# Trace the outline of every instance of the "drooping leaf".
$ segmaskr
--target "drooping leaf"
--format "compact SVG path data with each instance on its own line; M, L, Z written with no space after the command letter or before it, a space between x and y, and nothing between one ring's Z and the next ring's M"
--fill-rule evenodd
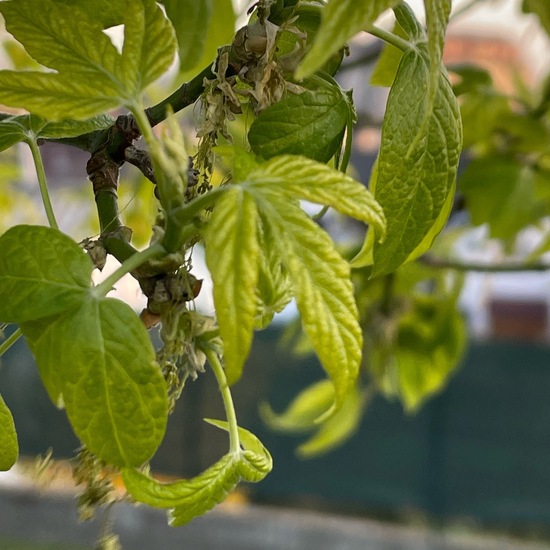
M269 452L259 439L251 432L241 427L238 427L239 440L242 448L240 455L239 470L242 477L245 481L254 482L260 482L272 469L273 464L272 458ZM229 432L229 424L225 421L210 419L205 419L206 422L221 429Z
M220 334L224 343L224 357L226 365L226 374L230 384L238 380L251 345L256 311L255 297L259 266L258 214L252 197L239 186L232 186L217 203L204 235L206 246L206 261L212 276L214 287L213 291Z
M329 380L324 379L309 386L298 394L290 403L286 409L280 414L275 413L269 404L265 402L261 403L260 408L260 415L265 423L272 429L283 432L290 433L298 433L309 432L319 426L315 421L323 415L333 404L335 396L333 383Z
M490 236L494 238L509 239L515 237L518 231L538 218L540 205L535 194L535 180L533 170L512 158L502 157L486 157L473 160L468 166L459 181L460 188L463 193L474 225L489 224Z
M60 3L64 4L72 9L75 7L84 10L96 19L100 20L104 28L115 26L123 23L124 19L124 13L128 6L126 2L118 0L56 0Z
M198 2L195 0L164 0L163 3L166 9L166 12L174 27L179 45L179 49L180 71L185 71L195 66L202 56L207 38L205 30L209 28L212 17L214 5L214 0L205 0ZM217 13L215 17L220 17Z
M279 253L292 281L293 291L302 320L303 326L323 366L334 383L336 391L336 407L340 406L358 374L362 345L362 334L357 320L358 316L351 283L349 264L340 257L328 235L305 214L299 207L275 191L262 190L262 195L255 198L261 213L263 225L268 225L273 233Z
M189 66L182 73L179 78L184 81L194 77L196 73L215 61L218 48L223 45L231 43L235 30L235 26L236 18L231 0L213 0L213 12L214 16L210 18L208 27L204 31L204 42L201 56L193 66Z
M28 341L50 395L60 393L72 426L76 434L90 450L105 461L118 466L138 466L150 459L160 443L165 431L167 412L166 384L155 359L155 353L143 324L131 308L122 302L108 298L97 299L89 298L83 300L80 307L45 323L41 320L22 324L21 328Z
M261 112L251 125L248 135L250 145L254 153L266 159L279 155L289 154L300 155L322 162L328 162L340 147L352 108L347 97L338 86L317 77L313 89L297 94L291 94Z
M184 525L197 516L205 513L224 500L228 493L233 490L242 479L249 481L260 481L272 468L271 456L255 435L239 427L239 438L244 449L237 454L228 453L201 474L191 479L167 483L162 483L135 470L128 469L122 470L122 477L127 490L134 499L154 507L163 508L172 508L170 515L170 523L174 526ZM225 421L206 420L210 423L226 431L229 427Z
M235 488L240 479L238 463L234 455L226 454L212 466L194 478L168 483L162 483L136 470L126 468L122 472L122 479L129 494L137 501L158 508L172 508L170 522L171 526L181 526L188 522L195 517L205 513L224 500L229 492Z
M306 55L296 73L297 79L302 79L312 74L325 64L328 59L344 46L349 39L360 31L365 30L374 22L383 11L397 4L400 0L329 0L323 12L323 21L311 49Z
M461 121L456 100L446 76L441 72L439 86L432 111L424 88L430 77L430 71L424 55L411 51L404 55L389 96L387 110L382 129L382 142L377 164L376 178L371 181L371 189L384 211L388 220L386 240L382 243L372 243L372 249L366 246L354 260L354 266L368 265L371 253L374 264L372 274L378 275L392 271L408 259L436 224L441 223L441 212L449 200L449 196L453 191L462 139ZM429 116L429 124L424 124L425 116ZM422 136L417 133L424 130Z
M0 11L6 20L7 29L21 42L32 57L48 68L55 69L57 73L0 71L0 103L23 108L51 120L61 120L66 118L85 119L122 104L127 106L136 102L141 91L168 68L174 56L176 44L173 28L154 0L141 0L131 3L126 0L116 0L124 8L125 38L121 56L107 35L102 32L105 25L102 17L94 14L88 7L70 6L59 0L44 0L37 11L34 0L14 0L0 3Z
M18 458L19 450L17 435L12 415L9 409L6 405L2 397L0 395L0 471L7 471L14 465Z
M35 141L39 139L73 137L97 130L108 128L114 123L114 118L105 114L83 121L77 121L67 120L59 122L49 122L42 118L35 115L16 115L0 121L0 151L4 150L21 141Z
M550 4L545 0L523 0L522 7L522 11L525 13L532 13L536 14L539 18L542 25L548 34L550 34Z
M19 323L54 315L78 306L89 291L91 282L92 263L79 246L71 239L58 230L45 227L20 225L13 227L0 237L0 321Z
M318 425L316 432L306 441L297 447L296 452L298 457L306 459L312 458L326 453L338 447L355 434L358 429L363 416L366 400L366 395L356 388L349 393L341 408L333 415Z

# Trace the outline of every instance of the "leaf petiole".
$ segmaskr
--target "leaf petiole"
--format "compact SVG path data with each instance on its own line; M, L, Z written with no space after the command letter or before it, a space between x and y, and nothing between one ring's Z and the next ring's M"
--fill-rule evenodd
M35 140L33 139L29 139L26 141L31 151L38 179L39 186L42 200L50 227L57 229L59 228L55 216L51 202L48 189L44 166L39 148Z
M410 42L391 32L381 28L373 25L366 29L368 33L394 46L405 53L414 47Z
M116 283L125 275L133 271L139 267L144 263L150 260L166 254L166 251L160 243L157 243L144 250L136 253L122 263L122 265L98 285L92 289L92 293L97 297L105 297L113 288Z
M0 357L10 349L13 344L22 336L21 328L18 328L7 338L0 344Z
M207 346L203 346L203 350L211 366L217 381L223 402L229 429L230 448L229 451L231 455L238 455L240 452L240 443L237 420L232 397L222 364L216 352Z

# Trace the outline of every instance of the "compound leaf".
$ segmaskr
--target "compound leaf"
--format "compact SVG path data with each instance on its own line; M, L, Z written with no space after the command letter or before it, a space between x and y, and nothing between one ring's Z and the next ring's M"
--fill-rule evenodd
M335 385L336 407L340 406L358 374L362 345L362 333L358 323L358 315L351 282L349 264L338 254L330 237L295 204L275 190L262 189L262 193L256 199L262 218L262 223L270 227L282 261L288 272L304 328L323 366Z
M0 237L0 319L5 322L15 322L19 323L61 313L80 304L89 291L91 282L92 263L79 246L70 238L58 230L46 227L21 225L12 228Z
M19 451L17 436L14 423L13 418L9 409L6 405L2 397L0 395L0 471L7 471L14 465L17 460Z
M176 42L172 26L154 0L141 0L137 2L119 0L115 3L124 8L125 40L121 55L107 35L102 32L105 25L103 15L92 12L89 6L70 6L59 0L43 0L39 11L34 0L13 0L0 3L0 11L5 17L8 31L21 42L32 57L57 73L32 71L22 72L0 71L0 101L5 104L26 109L51 120L61 120L69 116L76 119L88 118L117 106L134 104L139 98L139 93L169 67L175 53Z
M235 383L239 378L252 341L256 311L255 298L259 267L258 213L252 197L239 186L232 186L218 201L204 235L206 247L206 261L212 276L214 299L220 332L224 345L224 357L226 365L226 373L229 383Z
M310 50L304 58L296 73L296 78L301 79L307 77L323 66L330 57L343 47L347 40L359 32L368 28L378 17L385 10L399 3L399 0L329 0L323 12L323 20Z
M383 210L365 186L339 171L335 170L324 164L299 156L282 155L263 164L258 168L250 173L248 179L255 188L267 191L276 191L292 199L304 200L333 207L341 213L369 224L380 239L384 239L386 222Z
M120 301L108 298L96 299L84 299L79 308L46 323L42 321L25 323L21 327L34 354L46 386L63 399L70 422L76 434L87 447L100 458L117 466L139 466L152 457L164 435L167 413L166 385L155 358L155 353L143 324L129 306Z

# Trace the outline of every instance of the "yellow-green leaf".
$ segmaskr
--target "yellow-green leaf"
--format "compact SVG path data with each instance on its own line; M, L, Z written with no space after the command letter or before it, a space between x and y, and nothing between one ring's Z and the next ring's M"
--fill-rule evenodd
M18 444L17 435L12 415L1 396L0 397L0 471L7 471L14 465L17 460L19 451Z
M204 233L206 248L206 261L212 277L214 300L220 332L224 345L224 356L228 381L232 384L239 379L252 342L256 309L255 305L259 266L258 213L252 196L239 186L231 186L216 204L212 216Z
M323 21L311 48L297 70L296 77L300 79L307 77L323 66L330 57L340 50L349 39L362 30L367 30L383 11L399 3L399 0L329 0L323 11Z

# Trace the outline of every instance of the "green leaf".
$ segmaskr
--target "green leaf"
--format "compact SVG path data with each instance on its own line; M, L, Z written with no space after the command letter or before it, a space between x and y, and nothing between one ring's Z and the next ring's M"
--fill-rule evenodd
M273 464L272 458L269 452L257 437L249 431L241 427L238 427L238 433L240 442L242 449L240 456L239 470L242 477L245 481L252 482L260 482L272 469ZM225 421L210 419L204 419L210 424L228 432L229 432L229 424Z
M51 120L59 120L69 117L77 119L87 118L122 104L128 106L138 101L140 92L170 66L175 52L176 42L172 26L154 0L142 0L130 3L126 0L117 0L124 9L125 39L121 56L108 36L103 33L104 20L90 11L89 7L68 6L58 0L43 0L38 11L34 0L0 2L0 12L4 15L7 28L35 60L58 73L0 71L0 103L23 108Z
M199 58L193 66L189 65L180 75L180 79L184 81L188 80L195 76L197 72L201 70L209 64L213 63L216 57L218 48L223 45L231 43L235 30L235 26L236 20L232 2L231 0L213 0L213 17L210 18L208 26L203 29L204 38L201 58Z
M296 73L296 78L302 79L310 75L323 66L330 57L340 50L349 39L359 32L368 28L378 17L385 10L399 3L399 0L329 0L324 10L322 23L311 49L304 58Z
M13 227L0 237L0 320L4 322L23 322L57 314L78 306L90 290L91 282L92 264L89 258L75 242L58 230L45 227L20 225Z
M293 291L302 320L303 326L323 366L334 383L336 392L336 408L341 405L358 374L361 357L362 337L350 276L349 264L341 258L329 236L295 204L277 192L263 189L261 196L256 197L263 225L268 225L274 236L278 251L292 281Z
M79 119L86 119L113 108L119 104L119 97L112 97L106 86L104 96L98 89L79 79L72 81L57 74L37 72L17 72L5 70L0 70L0 102L5 105L22 108L51 120L62 120L68 117ZM0 7L6 2L0 2Z
M161 441L165 430L167 414L166 384L155 359L155 354L146 330L138 317L129 306L120 301L108 298L96 299L90 298L82 301L81 306L46 323L42 321L25 323L21 325L50 395L60 392L71 424L77 436L97 456L116 466L139 466L151 458Z
M358 219L371 226L379 239L383 239L385 235L386 222L383 210L365 186L339 171L333 169L322 163L298 156L284 155L267 161L251 172L248 177L249 184L253 189L267 192L275 191L295 200L305 200L315 203L331 206L343 214Z
M550 6L547 0L523 0L522 7L522 11L525 13L532 13L536 14L539 18L542 25L548 34L550 34Z
M170 522L172 526L182 526L195 517L203 514L225 499L228 493L232 491L242 479L255 482L261 480L272 468L271 456L255 435L239 427L239 437L244 450L237 454L228 453L212 466L194 478L170 483L161 483L135 470L127 469L122 470L122 477L128 493L138 501L159 508L172 508ZM224 430L228 430L228 423L214 420L206 421Z
M299 458L309 459L324 454L332 450L341 445L356 433L362 419L366 402L366 395L357 388L348 394L341 408L337 411L329 418L320 424L315 434L306 441L297 447L296 453Z
M260 250L258 282L256 296L255 329L260 330L266 328L271 322L275 314L282 311L292 299L291 281L278 253L274 241L274 237L270 232L268 227L263 227L260 236Z
M434 109L430 109L425 87L430 77L429 67L423 55L410 51L404 55L388 100L387 110L382 129L382 142L377 164L376 176L371 183L371 187L387 218L387 237L383 243L373 243L372 255L374 263L372 274L377 275L390 272L406 261L423 241L435 225L441 223L440 215L453 191L462 139L461 122L457 104L446 76L441 73ZM366 247L354 260L354 266L368 265L371 251ZM429 117L429 123L424 125L425 117Z
M72 137L81 135L93 131L107 128L113 125L115 118L105 114L99 115L91 119L80 121L67 120L59 122L49 122L42 118L35 115L16 115L0 121L0 151L4 150L19 142L23 141L28 142L40 139Z
M17 460L19 451L17 435L12 415L1 396L0 397L0 471L7 471L14 465Z
M121 472L123 481L128 492L136 501L158 508L173 508L170 521L171 526L181 526L188 522L195 517L205 513L224 500L228 494L234 489L240 480L238 462L234 455L227 454L206 470L199 475L191 479L167 483L161 483L144 474L132 469L125 469Z
M127 2L127 7L125 21L125 36L121 60L120 78L131 100L136 100L145 88L165 73L171 65L174 59L177 47L177 41L174 29L170 22L164 15L161 9L154 0L143 0Z
M309 386L297 395L283 412L279 414L275 413L268 403L264 402L260 404L260 415L263 421L272 429L287 433L301 433L311 431L320 425L315 422L319 418L333 405L335 396L334 389L334 384L329 380L325 379L317 382Z
M445 34L452 6L452 0L424 0L424 5L426 13L426 22L428 34L428 51L430 67L430 85L429 89L430 103L434 102L439 84L442 57L445 38Z
M538 209L540 205L535 194L535 181L532 169L523 165L514 159L506 157L488 157L473 160L468 166L459 181L460 189L464 194L473 225L489 224L490 236L494 238L509 239L515 237L517 232L538 218Z
M224 356L226 367L226 375L230 384L238 380L249 352L252 340L256 310L255 297L259 268L258 214L252 197L239 186L231 186L217 203L204 235L206 247L206 261L212 277L214 300L220 332L224 345Z
M208 28L213 12L214 0L205 0L198 2L195 0L164 0L163 3L166 9L166 13L174 26L179 45L180 72L195 66L201 58L207 38L205 30Z
M285 154L301 155L322 162L328 162L340 147L352 109L348 98L339 87L320 78L315 78L315 88L298 94L290 94L261 112L251 125L248 135L248 139L253 152L266 159Z
M398 345L395 351L395 356L399 394L405 408L409 412L415 412L426 399L443 388L451 373L455 370L464 351L466 339L466 331L464 322L460 314L456 309L443 305L432 320L428 320L428 332L424 335L419 329L426 321L421 319L417 310L412 319L401 322Z
M124 1L116 0L56 0L60 3L64 4L72 9L76 7L86 11L89 14L101 22L104 28L115 26L124 22L124 13L127 6Z

